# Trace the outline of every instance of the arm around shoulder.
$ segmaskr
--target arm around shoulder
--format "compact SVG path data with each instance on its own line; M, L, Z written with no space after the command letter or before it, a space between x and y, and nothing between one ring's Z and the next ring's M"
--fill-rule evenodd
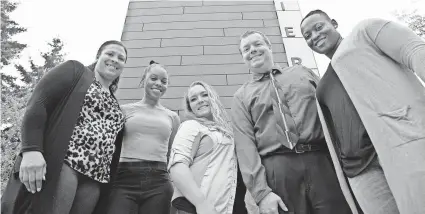
M313 72L313 70L304 66L300 65L301 67L301 69L305 70L308 74L308 76L310 80L314 86L316 89L317 87L318 83L320 80L318 76Z
M180 124L180 118L176 112L170 111L171 112L172 124L172 130L171 134L169 138L168 149L167 157L167 161L168 163L169 159L173 142L179 128Z
M181 123L180 118L178 114L172 111L171 110L172 120L172 127L174 135L176 134L178 130Z

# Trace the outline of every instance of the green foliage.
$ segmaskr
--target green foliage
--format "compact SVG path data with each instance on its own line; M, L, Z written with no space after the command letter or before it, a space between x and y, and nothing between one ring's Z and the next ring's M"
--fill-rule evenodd
M2 94L1 101L2 99L1 124L2 124L1 137L1 189L2 193L7 182L8 178L16 157L17 152L19 152L20 148L20 125L22 121L22 115L24 114L25 106L30 94L25 95L23 94L18 95L14 94Z
M12 166L20 149L21 139L21 125L26 105L36 84L46 72L64 61L65 54L63 52L64 45L61 39L57 38L53 38L48 44L48 50L39 54L44 60L44 65L36 65L32 59L29 60L29 70L20 64L13 65L22 77L18 79L23 82L24 86L16 84L17 78L12 76L2 74L1 120L1 193L7 183ZM2 20L1 29L2 29L1 36L2 53L1 60L2 66L12 64L11 60L17 57L20 52L28 45L22 44L12 40L13 35L26 31L15 22L9 18L9 13L15 10L18 4L1 0L1 13Z
M58 38L53 38L51 42L47 43L50 49L51 50L44 53L41 53L42 58L44 59L45 63L43 66L43 71L47 71L53 68L59 64L62 63L65 56L66 55L62 53L64 45L62 41Z
M19 24L12 20L11 20L9 15L18 7L18 3L7 0L1 0L1 58L0 69L7 65L11 64L11 61L19 56L19 54L28 46L18 42L12 39L13 36L26 31L26 28L19 26ZM20 88L15 82L16 78L10 75L2 74L1 77L2 85L7 85L13 88Z
M54 38L48 45L50 50L39 54L45 59L44 65L36 65L31 59L29 62L30 66L30 70L26 70L22 65L15 65L15 67L20 73L22 77L21 80L27 85L16 88L13 90L3 90L4 86L2 88L2 98L1 96L2 104L1 121L2 125L1 136L1 157L2 155L1 165L2 169L1 174L1 191L3 192L4 188L9 176L10 171L20 147L21 139L21 128L22 118L25 112L25 107L31 95L32 91L36 84L41 78L45 72L56 66L64 61L65 54L63 52L63 43L59 38Z

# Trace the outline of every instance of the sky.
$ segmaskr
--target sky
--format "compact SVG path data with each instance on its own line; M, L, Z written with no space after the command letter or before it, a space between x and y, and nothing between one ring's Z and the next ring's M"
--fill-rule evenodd
M11 18L17 22L22 26L27 28L27 32L13 37L23 43L28 44L28 48L23 52L19 62L26 62L30 57L40 64L43 62L40 56L40 51L46 51L46 44L51 41L54 37L59 37L65 44L66 60L76 59L84 64L89 64L94 61L96 52L101 43L107 40L120 40L127 10L129 0L17 0L21 3L16 10L11 14ZM321 9L327 12L330 16L338 21L339 25L339 30L343 36L348 34L352 26L353 26L362 19L376 17L394 20L396 19L391 13L396 10L419 8L425 10L425 0L298 0L302 15L304 15L314 9ZM319 70L323 73L329 61L324 57L319 55L315 55ZM10 73L10 69L5 72Z

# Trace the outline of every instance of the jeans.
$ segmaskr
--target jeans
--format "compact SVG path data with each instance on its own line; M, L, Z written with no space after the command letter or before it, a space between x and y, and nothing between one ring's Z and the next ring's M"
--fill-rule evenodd
M285 212L279 208L279 213L302 214L350 214L352 213L342 193L328 153L324 152L306 152L300 154L294 153L274 154L262 159L262 163L266 170L266 175L268 184L272 191L280 197L286 205L289 211Z
M56 193L52 197L54 198L52 206L53 213L68 214L91 214L95 207L99 197L100 189L100 183L74 170L64 163L61 172L59 176L57 189Z
M375 158L370 164L363 172L356 176L352 178L348 178L350 185L355 196L360 206L365 214L399 214L399 212L395 200L386 180L384 173L379 163L378 158Z
M116 180L112 183L112 187L107 214L140 214L145 213L166 214L170 214L171 198L173 194L173 189L166 167L166 163L153 161L142 161L138 162L120 162L118 167Z

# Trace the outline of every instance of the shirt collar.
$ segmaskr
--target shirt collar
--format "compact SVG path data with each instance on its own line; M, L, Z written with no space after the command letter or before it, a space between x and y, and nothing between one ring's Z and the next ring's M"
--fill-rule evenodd
M270 73L270 71L263 73L253 73L253 76L252 77L254 81L259 81L263 79L265 77L269 77ZM282 73L282 69L279 65L275 64L272 68L271 71L274 75L278 73Z

